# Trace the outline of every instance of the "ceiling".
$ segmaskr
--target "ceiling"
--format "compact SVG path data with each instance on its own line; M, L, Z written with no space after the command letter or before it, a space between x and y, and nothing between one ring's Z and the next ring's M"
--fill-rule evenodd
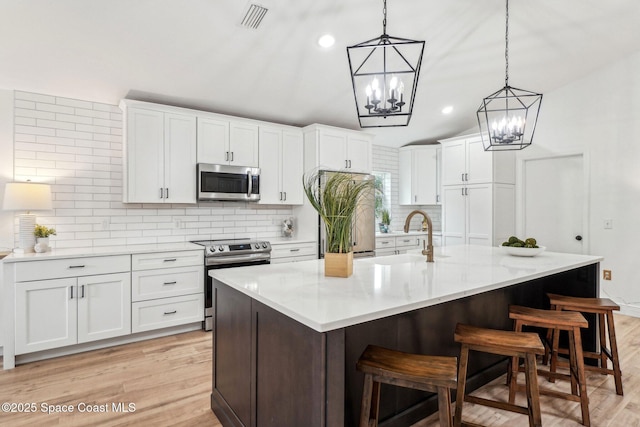
M382 31L382 0L255 0L269 9L258 30L246 29L238 25L249 2L245 0L0 0L0 87L114 104L124 97L165 103L299 126L318 123L358 129L346 51L346 47L381 35ZM484 96L504 87L504 0L388 0L388 35L427 41L412 120L408 127L366 129L376 135L375 144L398 147L406 144L431 142L475 127L475 112ZM640 49L640 1L634 0L511 0L510 5L510 85L544 94ZM334 34L336 45L328 49L320 48L315 41L326 32ZM453 105L453 113L445 116L440 112L445 105ZM545 120L543 101L540 120Z

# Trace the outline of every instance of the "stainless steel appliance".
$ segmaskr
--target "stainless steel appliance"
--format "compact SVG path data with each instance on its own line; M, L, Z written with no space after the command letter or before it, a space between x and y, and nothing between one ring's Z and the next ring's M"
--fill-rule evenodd
M197 241L191 242L205 247L204 259L205 271L205 320L204 324L205 330L212 330L213 298L212 278L208 274L210 270L217 269L239 267L264 264L270 264L271 252L271 247L270 242L247 239L234 239L232 240L211 240Z
M371 192L362 198L355 212L352 235L353 239L353 244L352 249L355 257L375 256L375 192ZM319 217L319 228L320 258L324 257L325 245L325 229L321 219ZM376 179L373 175L356 173L346 173L354 180L372 180ZM334 174L344 172L337 172L325 171L320 176L321 187L328 177Z
M260 200L260 169L251 167L207 164L199 163L197 166L197 177L198 201L256 201Z

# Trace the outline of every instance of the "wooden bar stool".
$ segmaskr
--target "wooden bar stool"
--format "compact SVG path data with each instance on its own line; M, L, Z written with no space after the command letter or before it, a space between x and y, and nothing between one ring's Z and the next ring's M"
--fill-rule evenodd
M462 426L462 410L464 402L468 402L527 415L529 419L529 426L541 426L541 416L538 385L536 371L536 355L544 355L544 347L537 333L529 333L488 329L462 324L457 324L454 337L455 341L461 344L456 402L454 421L454 426L458 427ZM466 378L469 354L469 350L514 357L520 357L525 359L525 370L527 401L527 407L518 406L510 402L495 401L465 394Z
M567 331L569 338L569 374L561 374L557 373L552 359L552 367L549 371L538 369L537 373L552 379L569 379L571 383L571 393L565 393L540 387L539 393L578 402L581 404L582 424L586 426L590 426L590 421L587 391L580 329L588 327L588 321L579 313L537 309L519 306L509 306L509 317L514 320L514 329L517 333L522 331L523 326L531 326L552 329L556 331L562 330ZM519 369L519 358L513 357L511 363L509 378L509 402L514 403L516 391L522 388L517 385L517 376Z
M550 300L551 308L557 310L564 310L598 314L600 350L595 352L587 351L582 352L585 358L600 360L600 366L594 366L586 365L584 369L598 372L605 374L613 375L615 380L616 392L619 395L623 395L623 390L620 365L616 338L613 311L620 310L620 306L611 300L606 298L593 298L571 297L554 294L547 294ZM547 336L549 340L552 336L552 346L551 363L553 367L557 366L557 354L567 354L567 349L559 349L558 338L558 334L553 334L553 330L549 330ZM608 368L607 358L612 361L613 369ZM609 348L607 348L607 329L609 340Z
M405 353L376 346L368 345L356 364L357 370L365 374L364 386L361 406L360 427L374 427L378 425L378 417L380 390L380 383L438 393L439 422L441 426L452 427L451 398L451 389L456 387L457 381L457 358Z

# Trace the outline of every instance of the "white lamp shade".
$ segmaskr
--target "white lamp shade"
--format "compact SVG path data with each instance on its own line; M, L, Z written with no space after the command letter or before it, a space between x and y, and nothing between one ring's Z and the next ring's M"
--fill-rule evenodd
M52 204L51 189L49 184L25 182L6 183L3 205L4 210L26 211L41 210L52 210Z

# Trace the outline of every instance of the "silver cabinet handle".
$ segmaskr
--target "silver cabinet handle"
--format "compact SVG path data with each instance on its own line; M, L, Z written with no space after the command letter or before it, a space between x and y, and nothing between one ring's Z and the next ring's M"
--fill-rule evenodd
M300 248L296 248L294 249L290 249L290 252L296 252L300 251Z
M280 192L280 199L278 200L282 201L283 199L283 192Z
M230 156L230 161L232 161L233 163L234 159L234 152L230 152L231 158Z
M440 195L436 195L436 202L440 202Z
M470 180L468 178L468 173L465 173L465 181L466 181Z
M417 202L417 195L414 195L414 202Z
M79 268L83 268L86 266L84 265L71 265L67 268L72 269Z
M465 196L464 195L464 188L461 188L461 195Z
M163 188L160 188L160 197L161 199L165 197L163 196L164 194Z
M85 285L81 285L81 298L84 298L85 296Z
M74 299L74 294L73 289L74 291L74 286L71 286L70 289L70 299Z
M348 168L348 160L345 159L345 168Z
M177 284L177 281L173 281L169 282L164 282L163 285L172 285Z
M388 244L391 242L386 241L382 241L378 243L384 244Z
M404 243L408 243L412 240L408 239L406 239L401 241Z
M178 260L175 258L171 259L164 259L163 263L164 262L174 262Z
M175 310L168 312L164 312L164 315L169 315L178 313L177 312L177 310Z
M465 195L466 195L470 194L468 192L468 188L465 188Z
M285 191L284 193L284 200L285 202L287 198L287 194Z
M167 188L165 188L165 198L168 199L169 197L169 189Z
M352 167L351 160L348 160L349 168L351 168Z
M229 153L227 150L225 153L225 161L229 161Z
M461 181L464 181L464 173L462 173L461 176Z

